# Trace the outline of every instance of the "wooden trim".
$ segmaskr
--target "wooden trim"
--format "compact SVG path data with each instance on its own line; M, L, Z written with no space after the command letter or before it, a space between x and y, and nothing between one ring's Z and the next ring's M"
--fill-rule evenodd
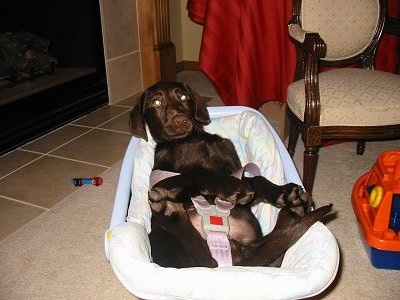
M168 81L177 81L176 70L176 51L175 46L170 40L169 8L169 0L153 0L154 4L154 51L158 52L160 64L160 72L161 80Z
M142 88L145 89L154 83L161 79L160 64L160 59L158 53L154 49L154 35L155 37L154 28L154 20L153 16L154 8L152 1L144 0L137 0L137 7L138 25L139 31L140 51L142 74Z
M140 51L142 74L142 88L145 89L159 80L176 80L176 53L175 46L170 40L170 35L168 3L169 0L137 0L137 9L140 47Z
M171 43L170 38L169 10L169 0L154 0L154 11L153 15L154 19L154 49L157 51L164 48L168 48Z
M181 62L177 62L176 67L177 72L186 71L201 71L199 67L199 62L197 61L179 61Z

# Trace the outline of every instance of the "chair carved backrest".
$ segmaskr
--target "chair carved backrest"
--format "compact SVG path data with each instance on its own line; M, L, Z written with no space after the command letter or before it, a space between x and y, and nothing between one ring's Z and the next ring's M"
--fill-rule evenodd
M383 34L400 34L400 19L388 15L387 0L293 0L293 14L289 24L289 35L296 46L297 58L295 81L288 86L288 96L287 100L288 116L291 122L288 145L289 154L293 155L298 137L301 131L305 149L303 156L303 180L306 190L311 193L316 173L319 149L325 140L357 140L357 154L363 154L365 147L365 142L370 140L400 138L399 104L400 76L386 72L373 70L377 48ZM328 68L324 67L347 67L351 68ZM388 48L386 52L393 51Z
M386 13L386 4L380 0L337 0L333 1L325 0L297 0L295 10L297 13L297 22L301 24L303 30L310 32L318 32L320 36L324 41L326 45L326 56L320 59L322 64L331 65L349 64L357 61L364 60L364 67L372 68L372 61L377 45L379 39L382 33L382 29L384 24L384 17Z

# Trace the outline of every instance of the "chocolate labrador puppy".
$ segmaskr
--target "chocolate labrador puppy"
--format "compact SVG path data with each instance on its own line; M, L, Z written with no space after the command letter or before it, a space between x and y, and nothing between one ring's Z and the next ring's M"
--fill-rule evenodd
M130 115L130 127L134 136L147 140L146 124L156 144L153 170L160 170L174 172L173 176L160 180L151 187L148 194L152 213L152 230L149 236L152 250L152 255L154 262L167 267L191 267L195 266L214 267L219 266L209 247L201 219L191 199L201 194L211 204L215 204L216 197L232 207L229 217L229 229L228 236L233 265L250 266L279 266L284 253L305 233L312 224L321 219L331 211L331 204L309 212L312 198L298 185L291 183L279 186L262 176L258 176L237 178L231 175L242 167L239 158L232 142L218 135L207 133L203 127L211 122L205 103L191 88L184 84L176 82L160 82L145 90L138 105L134 107ZM252 207L262 201L281 208L275 227L268 235L262 236L260 225L252 212Z

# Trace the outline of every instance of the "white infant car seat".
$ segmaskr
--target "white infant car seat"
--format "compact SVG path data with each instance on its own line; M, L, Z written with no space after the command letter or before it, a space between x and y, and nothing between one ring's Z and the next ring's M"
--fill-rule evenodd
M335 277L339 262L339 252L336 240L328 229L320 221L313 225L300 240L286 252L281 268L263 267L241 267L235 266L212 268L201 267L180 269L162 267L152 262L150 245L148 235L151 229L151 211L148 203L147 194L149 183L149 177L152 167L155 142L150 138L149 143L133 137L126 152L121 171L110 226L105 233L105 252L117 277L132 294L143 299L294 299L309 297L320 293L329 286ZM250 162L256 163L261 169L262 174L277 184L288 182L302 184L292 160L282 142L268 121L256 110L245 107L210 107L209 111L212 123L204 128L209 132L217 133L232 140L243 164ZM265 235L273 229L279 209L263 203L258 206L256 214Z

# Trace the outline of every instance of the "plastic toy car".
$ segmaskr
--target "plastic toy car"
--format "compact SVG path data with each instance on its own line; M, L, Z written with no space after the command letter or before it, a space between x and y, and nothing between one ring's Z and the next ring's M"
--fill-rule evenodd
M365 241L365 245L371 261L372 265L377 268L388 269L400 269L400 151L387 151L380 154L371 171L360 177L353 188L352 197L352 205Z

